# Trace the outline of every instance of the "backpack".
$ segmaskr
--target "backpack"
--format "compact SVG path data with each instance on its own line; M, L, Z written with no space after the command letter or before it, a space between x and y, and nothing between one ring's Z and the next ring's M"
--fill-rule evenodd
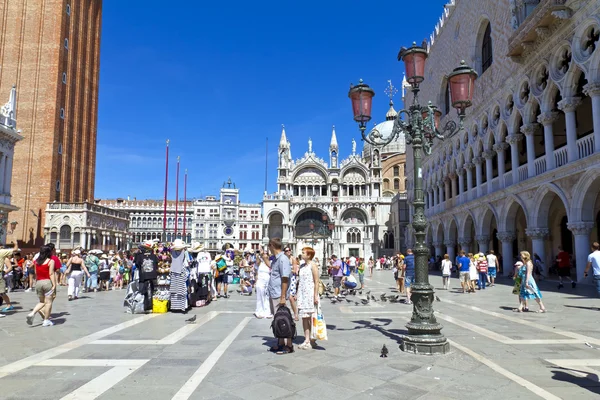
M296 327L290 309L285 305L283 306L279 306L276 312L275 312L271 326L275 338L290 338L294 339L296 336Z
M225 271L227 268L227 263L225 259L223 258L222 258L216 263L218 271L221 272Z
M342 272L343 276L349 276L350 274L350 269L347 263L343 262L342 263Z

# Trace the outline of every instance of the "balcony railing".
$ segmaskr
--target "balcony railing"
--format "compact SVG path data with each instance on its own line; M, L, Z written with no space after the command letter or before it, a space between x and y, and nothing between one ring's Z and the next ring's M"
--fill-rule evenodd
M512 171L511 171L504 173L504 177L505 187L511 186L513 184Z
M535 172L536 176L542 174L546 172L546 159L545 155L543 155L536 159L534 164L535 166Z
M526 164L523 165L518 168L519 183L520 182L522 182L528 179L528 165Z
M579 159L584 158L594 153L594 146L595 146L593 133L588 135L578 140L577 141L578 153Z
M555 161L556 168L560 167L568 163L568 151L567 146L564 146L554 151Z

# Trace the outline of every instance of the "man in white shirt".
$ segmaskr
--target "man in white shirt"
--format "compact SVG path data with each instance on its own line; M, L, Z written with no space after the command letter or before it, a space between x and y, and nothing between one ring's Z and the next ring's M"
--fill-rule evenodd
M591 247L592 253L588 257L588 261L584 272L584 276L587 277L589 271L591 267L593 271L593 276L597 289L599 296L600 294L600 245L598 242L594 242Z
M355 257L354 256L350 256L349 261L348 259L348 264L350 268L351 273L354 273L356 268L356 261L357 261Z
M489 277L491 281L490 286L495 286L495 279L497 275L497 258L494 253L494 250L490 250L488 255L486 257L488 265L488 277Z

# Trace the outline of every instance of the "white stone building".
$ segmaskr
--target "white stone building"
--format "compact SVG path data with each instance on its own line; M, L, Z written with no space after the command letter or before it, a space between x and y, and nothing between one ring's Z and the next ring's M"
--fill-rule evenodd
M426 214L430 222L427 239L437 255L447 253L453 258L459 249L473 252L494 249L503 255L504 275L512 271L513 259L521 249L538 254L549 268L555 258L558 246L573 254L577 267L577 277L581 281L591 241L598 240L600 215L600 42L600 1L545 0L481 0L475 8L469 0L454 0L447 5L430 41L430 53L420 94L421 103L432 100L444 114L441 124L455 118L447 88L447 75L464 59L478 71L473 106L467 110L464 131L450 139L436 142L432 155L424 159L423 174L425 181ZM407 173L409 189L413 187L413 172L409 166ZM408 159L413 157L409 147Z
M404 152L404 136L388 146L392 150L373 149L367 146L361 154L356 152L356 144L353 140L351 156L339 161L339 148L334 127L332 133L329 151L329 163L318 157L312 149L312 143L309 138L308 150L300 159L293 161L289 141L283 128L280 139L277 183L278 191L273 194L266 194L263 201L263 219L265 226L265 244L271 237L280 237L284 243L291 246L295 254L299 253L302 247L309 246L315 248L318 258L335 254L343 257L353 255L367 258L394 252L395 239L390 215L393 192L383 194L382 161L388 153ZM387 121L374 127L384 136L390 135L393 122Z
M239 197L239 190L233 183L230 178L220 190L219 197L213 196L208 196L204 199L194 200L193 205L193 240L201 243L210 251L220 251L227 243L236 249L243 250L251 248L256 250L260 247L262 240L263 224L260 204L251 204L241 203Z
M9 212L19 209L11 203L11 181L13 165L14 148L16 143L23 139L16 127L16 118L15 114L16 108L16 87L13 86L9 96L9 100L0 110L0 242L5 243L7 239L7 232L11 236L16 227L16 222L8 222L8 216Z
M45 243L54 243L59 250L70 250L80 247L85 249L116 250L128 249L130 244L128 238L129 213L100 205L86 202L80 203L64 203L55 202L46 204L44 233Z
M183 240L187 243L191 243L192 237L193 202L188 200L187 203L180 201L176 204L175 200L168 200L166 208L166 221L165 232L166 240L163 236L163 221L165 213L165 204L163 200L138 200L134 198L133 200L120 198L114 199L97 200L97 204L116 210L128 213L130 220L128 229L132 245L137 245L147 240L152 240L157 239L171 242L178 238Z

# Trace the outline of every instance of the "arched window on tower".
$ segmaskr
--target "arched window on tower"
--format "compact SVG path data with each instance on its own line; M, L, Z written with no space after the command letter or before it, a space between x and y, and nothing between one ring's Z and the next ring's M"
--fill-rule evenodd
M393 173L394 177L400 176L399 175L399 166L394 166L393 169Z
M394 190L399 190L400 188L400 181L397 177L395 180L394 178Z
M482 74L492 65L493 61L493 50L491 32L491 24L488 22L483 38L481 50L481 54L482 66L481 72Z

